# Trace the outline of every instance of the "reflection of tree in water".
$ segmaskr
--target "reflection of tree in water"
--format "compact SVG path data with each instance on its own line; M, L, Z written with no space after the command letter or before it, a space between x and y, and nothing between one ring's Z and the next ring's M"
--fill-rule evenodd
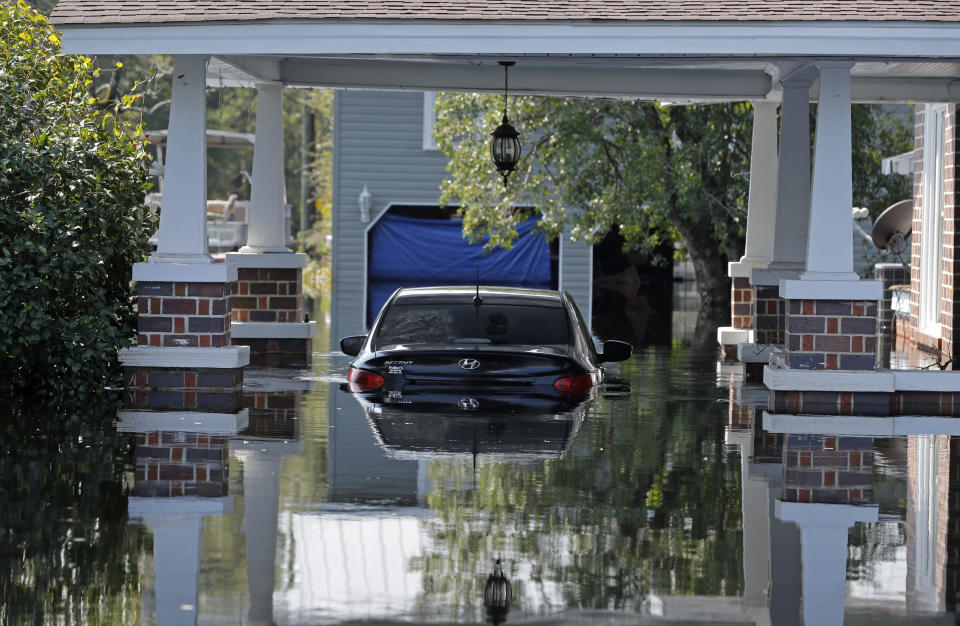
M621 376L632 384L633 393L620 401L599 400L603 408L588 419L573 446L563 458L527 464L480 462L477 472L477 488L473 491L473 468L470 460L434 460L427 471L433 488L427 499L437 518L426 523L434 547L414 565L425 576L421 607L427 610L450 605L458 615L480 618L479 607L490 562L500 554L513 588L512 615L531 611L548 612L574 607L639 611L648 592L667 595L736 595L742 592L742 536L739 458L724 449L724 405L717 402L719 393L681 372L695 370L682 350L643 353L623 366Z
M129 453L129 436L117 434L111 422L117 410L110 407L89 408L78 420L51 420L49 414L20 415L18 422L11 421L0 437L0 585L0 623L135 623L139 607L139 585L138 556L147 548L146 529L127 525L126 497L123 491L123 467L118 457ZM62 421L68 424L59 432L13 427L17 424L51 424Z

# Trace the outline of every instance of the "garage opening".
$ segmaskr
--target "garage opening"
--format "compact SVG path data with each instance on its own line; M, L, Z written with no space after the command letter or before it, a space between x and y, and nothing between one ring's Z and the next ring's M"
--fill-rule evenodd
M382 306L393 292L399 287L475 285L478 270L480 284L548 289L557 289L559 268L559 247L557 242L548 243L542 234L533 232L537 220L536 215L519 226L519 238L511 249L496 249L484 255L483 246L487 238L471 245L462 234L462 221L456 214L457 208L426 205L393 205L367 230L367 246L366 325L370 326Z

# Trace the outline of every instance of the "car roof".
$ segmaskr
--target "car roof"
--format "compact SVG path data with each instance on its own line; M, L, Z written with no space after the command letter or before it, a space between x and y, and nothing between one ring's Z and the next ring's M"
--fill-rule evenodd
M413 304L426 303L447 304L461 302L472 303L477 291L485 304L505 304L550 307L563 307L561 292L557 291L513 287L464 285L466 286L449 286L406 288L398 289L394 303Z

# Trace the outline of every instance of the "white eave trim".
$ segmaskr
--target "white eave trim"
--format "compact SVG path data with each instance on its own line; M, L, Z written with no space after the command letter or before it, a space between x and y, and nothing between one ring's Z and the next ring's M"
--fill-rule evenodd
M495 56L551 55L752 56L871 56L889 58L960 57L960 23L872 22L756 22L674 23L516 22L363 22L285 23L272 21L256 23L226 23L120 26L54 25L63 32L64 53L94 54L309 55L326 54L490 55Z

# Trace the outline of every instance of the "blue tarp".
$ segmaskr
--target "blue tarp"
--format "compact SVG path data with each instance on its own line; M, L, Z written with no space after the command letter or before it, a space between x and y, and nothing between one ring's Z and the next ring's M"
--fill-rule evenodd
M394 290L403 287L474 284L478 267L481 284L550 289L551 275L549 246L541 234L532 234L537 218L533 217L518 227L518 239L510 250L498 248L487 254L482 253L485 240L470 245L463 235L461 220L443 220L421 219L387 214L371 229L368 266L367 320L369 325Z

